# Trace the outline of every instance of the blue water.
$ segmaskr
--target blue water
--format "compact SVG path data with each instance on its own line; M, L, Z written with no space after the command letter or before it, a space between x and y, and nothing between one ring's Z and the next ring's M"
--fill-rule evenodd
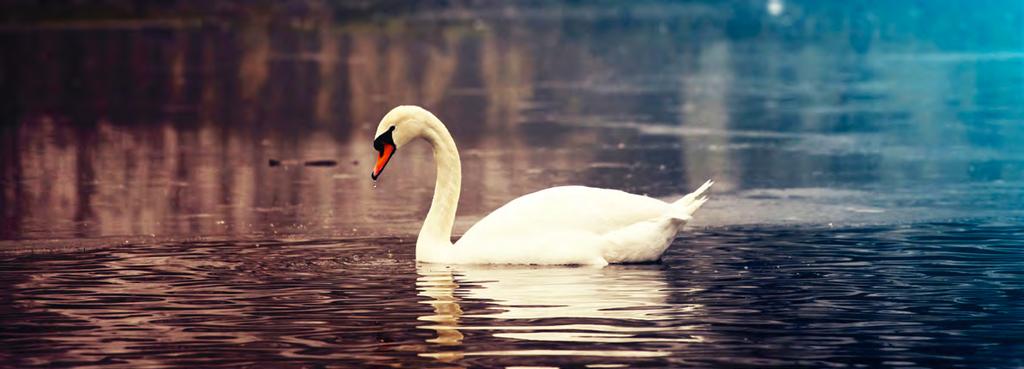
M951 1L872 3L775 1L497 4L294 3L263 7L251 4L122 7L90 3L68 12L25 4L1 5L0 109L0 367L230 368L245 367L780 367L1018 368L1024 364L1024 60L1024 3ZM584 184L673 199L713 177L713 196L658 264L602 268L426 265L414 262L414 238L430 201L433 167L426 145L404 147L376 187L369 179L373 129L390 106L412 103L425 106L447 123L460 149L465 175L455 234L516 196L555 185Z

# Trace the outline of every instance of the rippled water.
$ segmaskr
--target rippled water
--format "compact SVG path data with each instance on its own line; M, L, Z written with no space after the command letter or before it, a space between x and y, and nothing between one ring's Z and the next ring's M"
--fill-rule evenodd
M1024 4L1016 1L880 3L769 0L732 2L473 4L293 1L279 7L227 2L128 7L83 3L78 11L50 15L29 2L0 5L0 267L0 367L244 368L415 367L871 367L1018 368L1024 366L1024 70ZM403 147L376 187L368 178L373 128L390 106L411 103L426 106L446 122L459 145L465 175L455 235L510 198L564 183L607 187L671 199L714 177L712 199L658 264L600 268L416 265L413 240L430 201L433 167L425 145Z
M829 367L856 366L977 368L1019 366L1024 345L1024 250L1019 245L1024 229L1019 223L970 222L845 229L746 228L692 232L677 240L661 265L612 266L607 268L446 266L415 264L410 241L395 239L220 241L118 246L81 252L4 256L0 279L4 289L0 337L18 367L311 367L396 365L418 367L476 366L664 367L673 366Z

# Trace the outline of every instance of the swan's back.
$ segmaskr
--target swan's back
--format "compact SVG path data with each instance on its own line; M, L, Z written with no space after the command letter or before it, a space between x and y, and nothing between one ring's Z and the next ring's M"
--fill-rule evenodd
M603 189L581 186L560 186L546 189L522 196L507 203L481 220L462 237L473 237L478 233L496 234L501 233L515 235L524 232L542 232L546 230L576 230L602 234L620 227L657 217L665 213L668 204L660 200L616 190Z
M456 244L456 253L485 262L492 258L508 258L510 253L522 254L526 257L565 258L574 258L578 255L562 255L562 253L595 252L596 243L604 242L601 235L619 230L637 223L664 217L669 204L660 200L616 190L594 188L582 186L563 186L545 189L514 199L482 219L463 235ZM553 245L561 240L568 240L567 244Z

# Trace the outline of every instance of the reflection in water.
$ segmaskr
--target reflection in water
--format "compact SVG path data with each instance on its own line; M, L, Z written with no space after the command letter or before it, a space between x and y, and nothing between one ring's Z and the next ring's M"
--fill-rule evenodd
M922 4L914 11L877 6L769 1L738 5L729 12L710 4L643 4L626 12L615 7L551 4L539 8L510 6L506 17L464 4L457 12L425 5L418 16L384 16L373 22L332 19L323 4L305 4L293 13L240 18L220 26L203 23L111 23L97 28L13 28L0 30L7 49L1 63L12 79L6 83L1 148L0 240L143 236L161 239L192 235L244 237L289 234L337 236L411 233L429 203L431 166L423 148L412 147L392 165L403 176L387 178L375 193L366 177L370 134L382 114L394 105L416 102L435 112L450 126L466 161L460 228L517 195L554 185L576 183L660 196L676 195L708 178L716 178L719 204L710 203L697 225L753 223L874 223L960 215L967 211L1005 211L1007 205L983 194L1013 192L1024 176L1021 150L1024 83L1019 35L994 22L977 22L976 34L992 35L984 45L959 44L956 37L917 33L921 29L945 30L968 21ZM789 201L763 198L745 191L794 188L862 191L866 196L844 198L842 204L801 199L808 207L788 208ZM267 167L268 160L333 159L341 164L335 168ZM884 36L864 32L882 19L895 19ZM885 209L872 215L842 211L847 206ZM979 14L1006 14L1005 8L974 8ZM904 12L937 15L908 19ZM791 33L801 29L817 29L813 34ZM385 228L379 218L394 220Z
M574 343L610 343L703 342L702 336L686 333L695 326L677 325L680 320L697 320L701 306L696 304L669 304L669 287L659 266L590 268L487 266L448 266L432 264L419 264L417 285L421 295L431 298L425 302L434 308L434 314L418 318L433 323L418 328L435 330L438 336L427 341L441 346L442 351L420 354L444 361L451 361L470 356L586 356L609 357L667 357L667 352L626 350L611 346L606 349L590 350L555 350L453 351L451 346L461 345L466 338L461 331L479 331L497 338L527 341ZM486 302L489 306L481 313L467 314L460 303L471 302ZM659 337L651 335L667 335L671 337Z
M83 11L90 19L32 22L36 2L0 2L0 364L21 368L453 367L1021 367L1022 280L1020 208L1024 207L1024 33L1024 3L1016 0L872 3L793 0L505 4L479 3L299 2L268 6L239 3L139 6L113 19ZM414 264L412 240L430 201L433 168L426 145L405 147L375 191L367 177L372 128L394 104L421 103L446 121L459 145L465 177L455 234L515 196L555 185L585 184L668 198L714 177L714 199L668 251L662 265L604 268L439 268ZM269 159L290 162L330 158L337 167L268 166ZM195 9L171 22L143 17Z
M18 301L0 305L0 338L5 344L3 350L17 350L15 367L45 366L150 368L179 367L257 366L277 361L308 361L350 366L371 362L391 365L415 356L406 345L413 337L403 336L417 325L403 313L379 315L380 308L415 306L415 295L409 292L414 281L408 254L396 261L392 250L352 238L340 247L336 242L310 241L239 243L205 242L163 245L131 245L127 247L93 250L67 258L34 257L0 259L0 283L4 284L0 301Z
M414 242L385 238L137 244L84 250L0 256L0 356L10 357L10 367L113 368L230 368L275 365L283 367L498 367L521 366L729 367L870 366L975 368L1001 367L1020 358L1016 346L1022 327L1022 227L1018 223L945 223L849 229L762 227L689 233L665 254L663 265L586 268L463 266L448 268L414 263Z
M460 333L458 324L463 312L455 296L455 290L459 287L449 269L439 267L422 265L417 267L420 275L417 281L417 286L421 296L426 296L433 299L425 302L433 307L434 315L420 317L419 319L435 323L436 325L427 326L423 328L433 329L437 331L437 337L426 341L443 345L456 345L462 343L464 336Z

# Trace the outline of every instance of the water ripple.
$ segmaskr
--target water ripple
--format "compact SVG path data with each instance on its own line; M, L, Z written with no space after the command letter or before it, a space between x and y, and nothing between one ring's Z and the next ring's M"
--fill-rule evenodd
M415 264L411 242L390 238L192 242L120 246L79 252L6 255L1 261L0 356L12 358L15 367L244 367L259 364L285 367L389 365L440 366L696 366L793 367L797 366L992 367L1020 364L1024 313L1024 253L1017 245L1024 227L988 221L838 229L748 227L686 232L666 254L663 264L606 267L446 266Z

